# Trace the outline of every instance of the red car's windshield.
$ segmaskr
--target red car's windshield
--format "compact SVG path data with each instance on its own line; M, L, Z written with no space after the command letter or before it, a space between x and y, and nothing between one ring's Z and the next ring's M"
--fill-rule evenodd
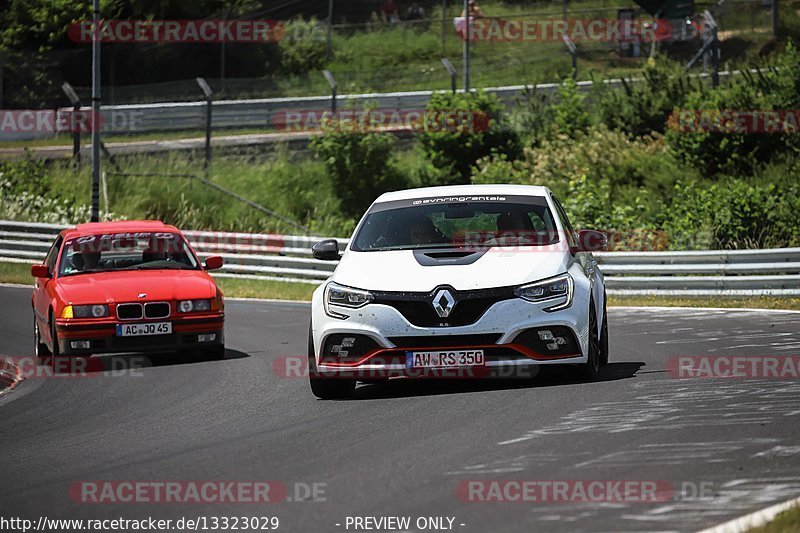
M166 232L137 232L133 233L102 234L86 236L69 239L63 244L59 270L60 275L67 276L85 273L126 270L165 269L189 269L196 270L200 268L197 260L183 237L178 234Z

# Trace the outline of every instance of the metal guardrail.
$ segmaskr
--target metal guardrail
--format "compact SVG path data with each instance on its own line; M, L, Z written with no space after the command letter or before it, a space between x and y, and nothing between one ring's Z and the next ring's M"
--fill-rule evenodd
M170 102L150 104L110 105L101 108L104 135L137 133L159 131L199 131L205 129L206 113L206 101L195 102ZM229 128L254 128L273 129L275 125L274 118L281 112L303 111L320 113L331 109L331 95L318 96L213 101L212 105L213 127L216 132ZM338 95L336 99L338 109L376 109L406 111L423 109L432 95L440 91L424 90L415 91ZM485 92L495 94L501 102L509 106L528 91L551 94L558 91L561 83L544 83L535 85L520 85L482 88ZM49 137L52 133L28 132L21 137L0 134L0 141ZM616 88L623 87L622 79L608 79L597 82ZM594 86L594 81L580 81L576 84L581 91L588 92ZM739 71L723 71L718 74L723 77L739 74ZM635 78L625 80L629 83L639 81ZM82 107L82 111L89 113L90 107ZM701 78L707 78L706 73L696 75ZM63 108L69 112L73 108Z
M800 248L762 250L639 252L596 252L600 268L606 276L609 293L623 295L751 295L800 296ZM317 284L329 278L337 263L314 260L311 256L310 247L322 237L195 231L185 231L185 235L202 258L212 255L222 255L226 265L214 276L275 280ZM10 221L0 221L0 262L35 263L43 259L56 234L68 226ZM340 247L343 251L349 241L339 238Z

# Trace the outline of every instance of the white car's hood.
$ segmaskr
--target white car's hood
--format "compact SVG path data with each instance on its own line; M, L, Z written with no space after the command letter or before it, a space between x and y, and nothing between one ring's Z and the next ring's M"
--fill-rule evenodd
M466 290L517 285L558 275L568 270L570 258L569 252L551 247L547 249L535 248L517 248L513 249L491 248L472 264L449 264L430 266L422 266L411 250L362 252L346 251L332 278L337 283L366 290L428 292L441 285L448 285L457 290Z

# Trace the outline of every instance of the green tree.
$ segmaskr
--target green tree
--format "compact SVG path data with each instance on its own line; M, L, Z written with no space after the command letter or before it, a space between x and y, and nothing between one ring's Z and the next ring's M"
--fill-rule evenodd
M517 132L505 126L502 121L503 108L495 96L479 91L472 93L434 93L426 107L426 123L431 127L426 127L418 136L418 140L426 156L440 171L439 175L433 177L436 181L430 185L462 184L469 183L470 177L478 160L493 153L502 154L512 161L521 154L521 143Z

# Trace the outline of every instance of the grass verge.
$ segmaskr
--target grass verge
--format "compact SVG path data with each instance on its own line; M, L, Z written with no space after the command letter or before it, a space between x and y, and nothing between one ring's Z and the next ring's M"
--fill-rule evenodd
M5 283L30 285L33 286L33 280L30 274L30 264L12 263L8 263L0 262L0 282Z
M715 297L689 297L659 296L609 296L608 305L612 307L626 306L639 307L655 306L674 307L732 308L780 309L793 310L800 310L800 298L786 297L727 297L723 296Z
M630 297L610 296L608 306L629 306L640 307L653 306L686 307L739 308L778 309L800 310L800 298L760 297L658 297L654 296L638 297ZM227 297L236 298L250 298L309 301L316 286L311 284L285 282L265 280L229 278L218 278L217 283ZM0 262L0 283L32 284L29 264L7 263Z
M216 281L226 297L241 298L254 298L284 300L294 300L311 301L312 292L316 289L316 285L301 283L295 283L261 280L230 278L218 278Z
M750 529L747 533L794 533L800 530L800 507L795 507L777 515L775 519L761 527Z

